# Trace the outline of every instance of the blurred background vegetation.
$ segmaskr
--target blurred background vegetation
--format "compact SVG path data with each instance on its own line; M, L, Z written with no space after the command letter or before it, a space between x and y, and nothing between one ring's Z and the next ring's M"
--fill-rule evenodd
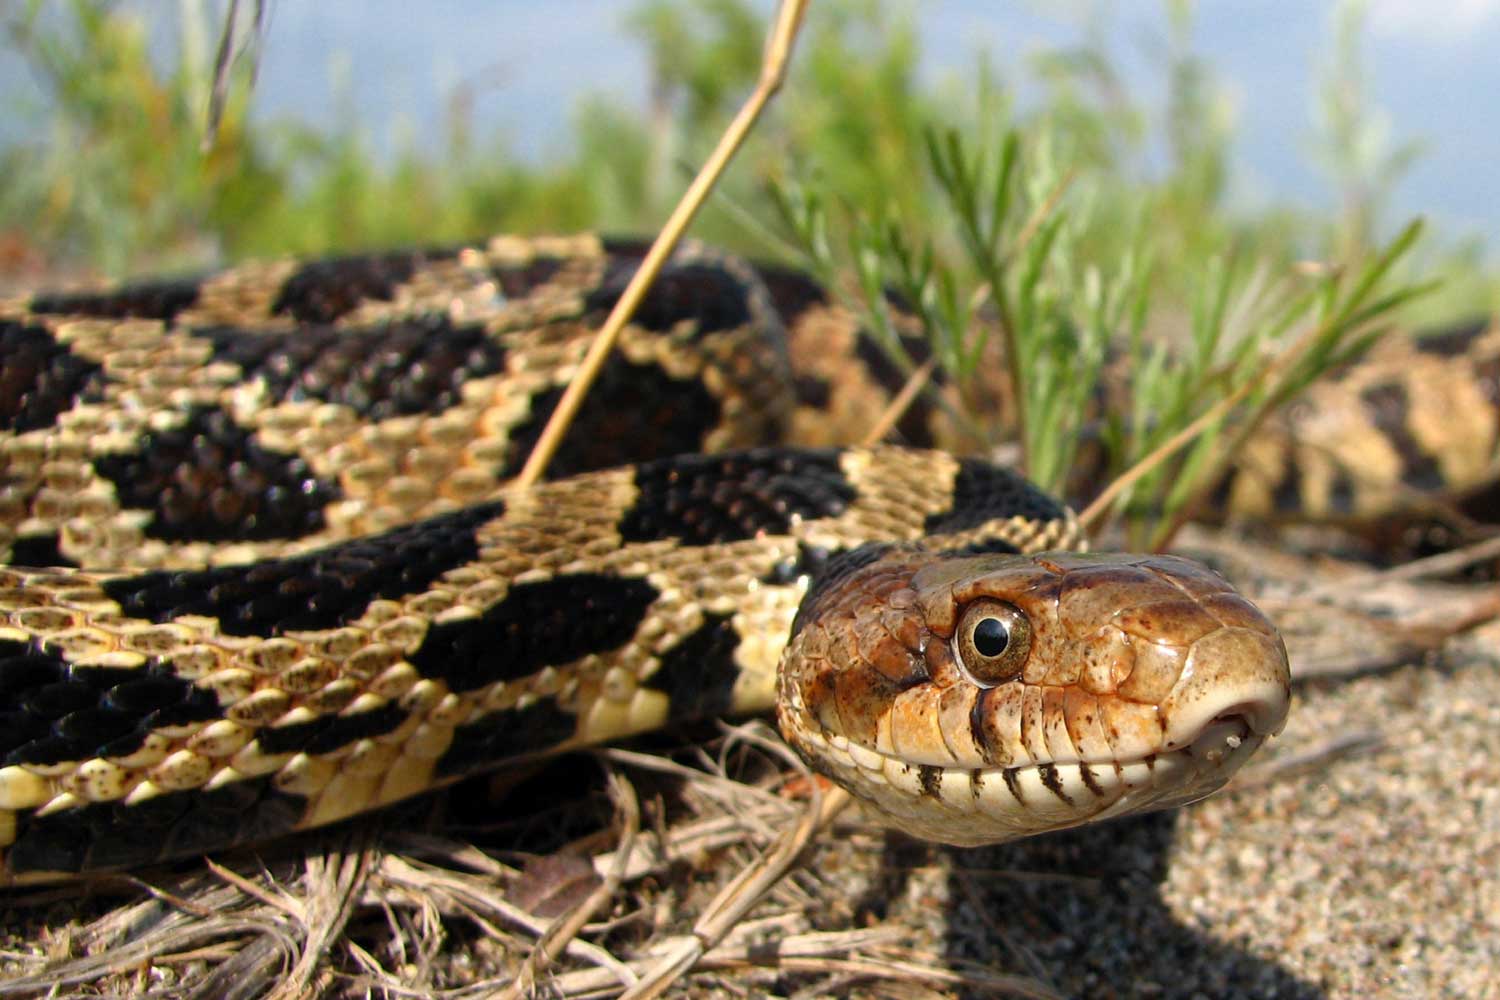
M381 156L369 138L379 125L346 115L332 131L292 119L265 121L247 113L256 96L247 59L240 60L221 128L207 153L202 146L219 20L193 3L177 7L176 46L155 46L139 10L101 0L13 1L0 7L7 58L22 59L46 97L34 106L11 106L11 142L0 151L0 233L7 260L30 257L60 268L112 275L220 263L255 255L469 239L491 232L581 229L646 232L662 219L752 82L758 66L766 5L742 0L654 0L622 5L631 39L649 54L652 94L644 106L599 94L581 101L567 153L531 163L471 127L462 90L454 93L447 122ZM766 180L814 179L851 206L894 218L918 233L941 229L942 194L926 163L925 132L951 128L981 140L1016 129L1030 148L1067 167L1074 199L1087 205L1086 247L1107 256L1148 216L1159 278L1188 282L1201 260L1228 247L1247 248L1272 261L1353 259L1406 220L1386 218L1387 194L1416 153L1415 145L1387 141L1372 124L1360 54L1361 6L1346 3L1317 99L1320 161L1342 191L1339 210L1325 215L1278 209L1236 214L1226 203L1232 124L1228 101L1213 69L1192 51L1192 4L1166 0L1171 36L1160 50L1155 104L1132 92L1098 40L1005 63L981 56L973 68L934 83L919 75L921 6L877 0L819 0L799 46L790 83L697 230L710 240L764 256L780 249L747 219L775 228ZM1493 288L1471 249L1424 261L1448 280L1434 311L1489 307ZM274 16L265 45L277 45Z
M982 56L964 73L932 83L919 72L921 7L888 0L818 0L798 45L790 81L693 230L696 236L762 258L788 260L850 287L849 302L879 326L878 288L896 286L918 302L945 366L960 371L984 355L967 339L971 311L993 301L1008 326L1042 338L1015 351L1040 386L1025 403L1033 430L1020 436L1035 475L1054 486L1073 455L1036 453L1089 415L1090 383L1069 374L1101 365L1104 338L1126 338L1138 386L1160 381L1164 396L1140 395L1117 433L1138 438L1116 449L1120 468L1253 377L1249 344L1319 326L1332 338L1312 351L1319 366L1341 360L1393 306L1412 324L1492 309L1499 286L1477 247L1416 234L1388 215L1389 192L1417 154L1415 145L1391 141L1373 121L1360 49L1363 6L1344 2L1318 93L1319 159L1341 191L1336 210L1236 209L1228 198L1233 115L1214 69L1192 50L1193 4L1165 0L1170 36L1159 50L1157 101L1135 94L1097 40L1008 61ZM46 97L35 106L10 108L18 123L0 154L0 284L199 269L251 256L450 242L502 231L655 232L757 75L767 6L744 0L647 0L627 7L630 40L649 53L650 97L643 108L600 94L579 103L567 152L533 162L471 126L471 94L454 92L447 121L387 154L372 149L370 124L349 113L332 129L252 116L254 59L237 60L221 125L205 148L206 111L220 23L195 4L182 4L169 63L136 13L102 0L15 1L0 7L7 56L23 60ZM1249 397L1250 410L1284 400L1289 387L1269 384ZM1183 481L1180 467L1159 478L1157 493ZM277 45L274 18L269 35L252 43ZM1208 450L1183 462L1213 464Z

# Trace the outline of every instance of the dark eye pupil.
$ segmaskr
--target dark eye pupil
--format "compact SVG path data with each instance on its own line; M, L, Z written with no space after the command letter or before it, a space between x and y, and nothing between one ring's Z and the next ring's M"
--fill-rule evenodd
M976 625L973 632L973 644L976 651L986 658L998 657L1004 653L1009 643L1009 631L1005 624L997 618L983 618Z

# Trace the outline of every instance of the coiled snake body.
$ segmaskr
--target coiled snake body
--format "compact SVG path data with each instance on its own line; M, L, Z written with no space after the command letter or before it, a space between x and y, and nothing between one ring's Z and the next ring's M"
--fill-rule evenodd
M493 241L485 247L240 268L207 278L0 302L0 545L11 565L0 570L0 884L144 864L327 823L498 765L722 713L776 710L788 742L897 827L950 843L990 842L1188 800L1215 789L1284 719L1289 681L1284 650L1270 623L1214 574L1180 558L1081 555L1072 513L1006 469L933 449L754 447L827 435L811 405L858 422L874 364L860 364L849 321L790 279L693 246L679 253L651 293L560 456L562 478L525 490L507 487L594 329L637 265L641 248L583 239ZM840 359L792 365L814 334Z

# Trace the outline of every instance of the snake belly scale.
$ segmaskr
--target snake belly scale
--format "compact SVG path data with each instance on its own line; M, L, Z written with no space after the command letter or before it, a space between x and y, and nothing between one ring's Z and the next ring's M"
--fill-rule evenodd
M809 448L779 444L807 417L779 319L786 308L745 264L694 246L676 257L627 334L613 374L563 451L566 476L527 490L506 487L597 323L640 258L633 244L505 238L481 248L242 268L211 277L0 303L0 538L11 558L0 579L0 884L61 877L201 853L334 821L496 766L699 718L776 709L792 746L900 828L955 844L994 841L1192 799L1215 789L1285 717L1286 655L1271 624L1216 576L1181 559L1082 555L1073 514L1006 468L937 450Z

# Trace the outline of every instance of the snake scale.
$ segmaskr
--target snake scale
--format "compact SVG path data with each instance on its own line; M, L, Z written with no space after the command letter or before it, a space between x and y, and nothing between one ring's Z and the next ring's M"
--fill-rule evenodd
M892 825L942 842L986 843L1190 800L1216 789L1284 719L1289 685L1284 647L1267 619L1211 572L1176 557L1085 555L1072 513L1006 468L944 451L935 408L916 405L898 427L909 447L833 448L874 418L899 377L807 279L691 245L679 251L650 292L541 486L508 488L598 325L638 265L643 245L588 237L495 239L482 246L240 266L215 275L0 301L0 677L0 884L45 880L199 854L337 820L508 763L724 713L776 711L788 742ZM1461 356L1495 423L1492 335L1474 330ZM1364 492L1324 488L1329 504Z

